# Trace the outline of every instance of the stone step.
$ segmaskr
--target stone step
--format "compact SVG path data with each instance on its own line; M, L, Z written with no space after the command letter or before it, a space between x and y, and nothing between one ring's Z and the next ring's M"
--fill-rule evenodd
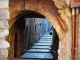
M43 34L46 35L51 36L49 33L47 34Z
M46 34L42 36L51 36L53 36L48 34L47 35Z
M54 59L53 55L50 53L33 53L27 52L19 58L24 59L29 59L27 58L34 59Z
M47 39L52 39L52 37L41 37Z
M40 40L39 39L38 43L52 43L52 41Z
M51 47L49 46L33 46L32 49L49 49Z
M20 60L56 60L54 59L17 59Z
M43 54L43 52L47 53L52 52L48 49L31 49L26 52L38 52L38 53L42 52Z
M40 41L52 41L52 39L40 39Z
M49 43L37 43L33 44L36 45L39 46L37 45L42 46L51 46L53 44Z
M54 60L53 54L52 56L50 49L49 51L50 47L51 49L52 41L52 35L48 35L50 34L49 33L45 34L37 43L34 43L34 45L30 50L26 50L28 51L18 59L21 60Z
M18 60L18 58L14 58L14 60Z
M52 36L48 33L43 35L46 36L44 35L48 36Z
M52 37L52 35L45 35L42 37Z

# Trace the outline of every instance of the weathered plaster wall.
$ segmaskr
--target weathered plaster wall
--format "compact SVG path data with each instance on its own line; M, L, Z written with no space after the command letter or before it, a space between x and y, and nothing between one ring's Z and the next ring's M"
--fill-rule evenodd
M71 60L71 12L69 6L70 0L53 0L54 2L54 3L58 9L58 13L59 12L61 17L63 20L64 21L65 21L66 26L67 24L67 29L68 29L65 35L65 38L61 39L60 38L59 47L58 54L59 52L58 60ZM63 35L62 34L62 36L63 36Z

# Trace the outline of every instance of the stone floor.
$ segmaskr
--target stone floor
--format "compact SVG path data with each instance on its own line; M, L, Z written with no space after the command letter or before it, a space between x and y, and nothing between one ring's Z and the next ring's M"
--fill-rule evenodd
M18 58L14 58L14 60L18 60Z
M46 33L38 42L34 44L34 46L23 55L21 56L19 60L54 60L53 54L52 56L50 49L49 51L50 47L51 49L52 41L52 35L49 35L49 33Z

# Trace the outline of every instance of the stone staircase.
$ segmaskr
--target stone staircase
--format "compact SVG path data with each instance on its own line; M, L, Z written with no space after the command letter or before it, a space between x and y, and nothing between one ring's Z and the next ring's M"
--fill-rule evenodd
M45 33L47 34L43 34L45 35L36 43L34 45L30 50L26 51L27 52L18 59L19 60L54 60L53 54L52 56L50 49L52 44L52 35L49 35L49 33Z

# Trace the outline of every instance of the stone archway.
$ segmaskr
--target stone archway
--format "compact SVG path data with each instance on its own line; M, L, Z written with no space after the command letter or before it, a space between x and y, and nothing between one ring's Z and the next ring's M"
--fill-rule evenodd
M10 19L8 20L10 26L12 26L10 24L12 24L21 16L19 15L23 15L21 14L28 10L37 12L45 16L52 24L56 31L58 35L60 40L59 44L59 48L58 53L59 53L58 58L58 60L71 60L71 21L70 17L71 19L70 11L68 7L69 6L62 6L67 3L65 0L61 3L63 3L63 5L60 5L60 8L58 7L59 8L57 9L55 6L56 4L57 7L56 1L54 0L54 2L53 4L53 2L52 0L46 0L46 3L45 0L34 0L36 1L32 0L24 0L26 1L20 0L21 1L16 0L16 2L14 1L13 3L12 1L9 3L10 7L9 5L10 10ZM58 18L59 15L60 15L64 23L64 26L67 28L63 29L60 24L60 23L57 18ZM5 27L6 29L5 28L3 33L6 32L4 38L8 33L8 27L6 24L7 27ZM7 60L6 59L8 57L6 55L4 55L3 57L5 57L6 56L7 57L5 59L4 58L2 58L3 60ZM7 7L8 9L8 0L4 0L7 2ZM7 48L10 46L8 45L10 44L6 43L8 47L4 47ZM7 18L9 17L5 18L5 20L9 19ZM9 13L7 13L7 17L9 14ZM5 10L7 11L9 10L7 9ZM61 10L59 10L59 14L58 11L58 10L59 9ZM59 1L60 2L63 0ZM55 4L54 6L54 4L54 3L56 3ZM6 6L4 7L5 8L6 8ZM2 9L4 10L6 9L4 9ZM4 14L3 16L5 16ZM63 8L65 9L62 9ZM65 15L67 16L64 16ZM2 47L1 48L2 50ZM1 55L2 56L2 53Z

